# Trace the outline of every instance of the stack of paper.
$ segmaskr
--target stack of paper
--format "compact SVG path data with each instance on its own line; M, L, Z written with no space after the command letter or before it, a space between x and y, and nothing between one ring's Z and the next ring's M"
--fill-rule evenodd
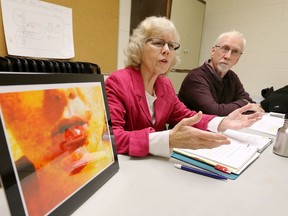
M228 171L232 173L238 175L250 164L254 161L267 146L273 142L272 138L270 138L244 132L232 130L228 130L223 134L227 135L231 143L227 145L222 145L218 147L211 149L200 149L196 150L186 149L174 148L171 157L209 170L213 172L219 173L219 170L216 169L216 165L217 166L225 167ZM234 178L236 178L234 174Z
M251 129L262 132L272 135L276 135L278 130L278 128L282 127L284 123L284 114L274 113L268 113L263 115L262 119L254 123L250 128Z

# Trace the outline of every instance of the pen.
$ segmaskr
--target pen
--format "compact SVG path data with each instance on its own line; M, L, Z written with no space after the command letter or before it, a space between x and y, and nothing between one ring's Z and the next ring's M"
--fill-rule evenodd
M179 164L174 164L174 165L176 168L190 172L191 172L202 175L213 178L218 179L222 179L227 180L227 178L223 176L216 174L214 174L214 173L202 170L188 166Z
M278 113L270 112L270 116L274 117L283 118L284 118L285 114Z

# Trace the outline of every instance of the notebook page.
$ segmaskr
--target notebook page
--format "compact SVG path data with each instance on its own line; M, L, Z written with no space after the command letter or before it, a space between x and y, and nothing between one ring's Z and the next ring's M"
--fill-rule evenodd
M183 150L197 158L202 158L206 160L210 160L216 163L218 163L222 165L231 167L232 168L237 170L239 169L247 163L257 152L257 148L252 146L240 144L238 143L240 142L236 141L230 144L226 145L224 145L211 149L196 149L198 150L183 149Z
M273 141L271 138L245 132L244 132L233 130L228 129L223 133L228 136L230 140L233 139L232 141L241 144L241 143L245 145L251 145L255 147L260 151L262 151L268 145Z
M253 124L250 128L251 129L269 134L276 136L277 134L278 128L282 127L284 122L284 118L276 117L271 116L269 113L263 115L262 119L261 119Z

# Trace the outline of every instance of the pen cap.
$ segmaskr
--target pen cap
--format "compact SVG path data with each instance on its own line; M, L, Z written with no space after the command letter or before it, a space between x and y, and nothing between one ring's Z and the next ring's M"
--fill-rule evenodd
M288 157L288 113L286 113L285 116L284 122L283 126L279 128L277 132L276 139L275 143L273 147L273 152L278 155L285 157Z

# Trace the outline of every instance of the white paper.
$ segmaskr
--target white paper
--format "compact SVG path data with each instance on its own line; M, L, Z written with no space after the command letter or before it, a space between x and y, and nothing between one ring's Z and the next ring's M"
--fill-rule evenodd
M226 135L230 138L231 142L239 144L245 144L247 145L256 147L258 150L258 152L262 152L273 140L272 138L266 137L260 135L234 130L229 129L224 132L225 136Z
M216 148L210 149L196 149L198 150L182 149L185 151L198 157L212 161L220 163L220 161L222 165L230 167L237 170L239 169L256 154L258 154L257 149L256 147L251 147L253 146L248 147L247 145L243 145L236 143L232 143L228 145L223 145Z
M262 119L254 123L250 128L251 129L262 132L267 133L273 135L277 135L277 132L279 128L283 126L284 122L284 118L278 117L274 117L270 115L270 113L263 115Z
M7 51L9 55L32 57L44 58L67 59L75 57L74 50L72 16L72 9L65 7L37 0L1 0L2 13L5 37L6 41Z

